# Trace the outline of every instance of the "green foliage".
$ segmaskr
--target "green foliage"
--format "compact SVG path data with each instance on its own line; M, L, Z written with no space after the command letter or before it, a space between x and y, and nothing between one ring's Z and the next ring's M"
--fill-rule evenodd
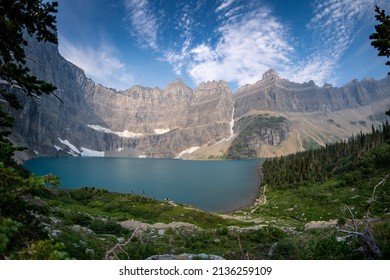
M18 222L14 221L10 218L1 218L0 216L0 253L4 252L9 244L11 239L18 231L22 226L22 224Z
M29 74L29 69L25 66L26 62L25 47L27 43L23 36L33 36L39 41L57 43L56 25L56 19L53 14L57 12L58 2L49 3L39 0L29 0L25 1L2 1L0 7L0 96L7 104L11 108L19 110L22 106L19 101L16 93L21 91L30 96L34 96L53 93L57 87ZM14 152L23 148L15 148L8 138L10 134L9 128L13 127L13 119L0 105L0 160L7 165L14 164L12 157Z
M50 93L55 90L55 87L43 81L39 80L34 76L29 75L29 69L24 66L26 59L24 48L28 43L23 37L25 32L30 36L34 36L39 41L57 42L56 27L56 19L53 14L57 12L58 2L46 3L41 0L29 0L27 1L2 1L0 8L0 26L2 31L0 34L0 78L6 81L9 87L13 85L24 90L29 95L39 95L43 93ZM13 108L21 108L15 95L6 87L1 89L0 93L10 104Z
M297 258L298 250L298 245L296 241L292 239L288 238L287 238L279 240L274 250L272 258L275 259L295 259Z
M356 168L364 168L363 164L369 151L371 157L375 157L376 167L390 163L390 147L384 143L390 141L390 124L387 122L383 124L381 129L372 128L372 134L365 134L361 133L351 138L347 141L329 144L325 147L318 149L310 150L283 157L266 160L263 165L264 176L263 183L273 188L280 189L294 187L305 182L323 182L332 176L349 171L355 170L354 178L356 178L357 172L361 172Z
M360 134L344 142L330 144L323 148L299 153L277 159L267 160L263 166L265 189L266 187L267 204L257 207L256 212L262 216L292 224L296 223L297 227L303 233L288 240L279 240L273 258L314 259L361 259L367 257L359 250L362 245L356 237L351 237L346 240L336 239L342 234L333 229L304 230L304 225L310 221L323 221L334 220L338 227L349 227L352 216L356 219L364 219L368 216L384 219L372 223L372 231L381 251L386 252L388 258L390 239L388 232L389 220L385 213L390 209L390 183L387 179L390 173L390 152L389 135L390 127L387 121L380 129L373 128L370 134ZM349 206L351 210L346 212L345 204ZM299 250L294 250L298 246Z
M381 251L383 259L388 260L390 259L390 221L389 216L388 216L373 224L372 228L373 234L374 232L374 237Z
M132 219L150 223L164 222L169 223L173 221L178 221L191 223L204 228L209 228L219 224L234 225L241 225L244 223L237 221L225 220L215 215L179 206L174 206L169 203L160 201L144 196L133 194L126 194L112 193L104 190L93 188L83 188L75 190L69 190L65 193L58 190L56 194L48 193L45 200L51 205L64 209L69 209L75 212L85 214L76 214L83 216L78 219L87 220L86 215L90 215L106 217L115 220L128 220ZM71 223L76 221L72 218ZM83 221L87 224L89 221Z
M25 260L63 260L70 259L66 251L65 253L65 248L64 244L55 242L52 240L38 240L33 242L30 246L18 254L18 258Z
M310 138L306 138L302 141L303 143L303 148L306 150L310 150L317 149L321 147L317 142Z
M90 222L87 226L96 233L101 234L108 234L121 235L125 235L129 233L129 231L117 223L112 221L104 221L97 219L95 219Z
M320 229L318 230L313 230L307 233L303 242L302 246L303 250L299 254L300 259L332 260L341 260L362 259L363 256L359 253L359 249L360 245L357 239L353 238L347 241L338 241L337 238L338 235L336 231L331 229Z
M372 40L371 45L378 50L378 56L386 56L388 59L390 56L390 16L386 15L385 11L380 9L381 8L375 5L375 10L376 14L375 16L376 20L380 22L379 24L375 25L375 32L368 37ZM390 117L390 109L384 113ZM385 64L390 66L390 59ZM387 73L390 75L390 72Z
M380 22L379 24L375 25L375 28L376 32L370 35L369 39L373 40L370 44L378 50L378 56L386 56L388 59L390 56L390 16L385 14L385 11L380 9L380 7L376 6L375 5L375 10L376 14L375 16L376 20ZM386 65L390 65L390 61L386 61ZM390 71L389 74L390 76Z
M124 252L119 255L122 259L126 259L128 258L132 260L143 260L153 255L161 254L165 251L162 252L157 249L156 245L149 242L130 242L128 246L126 247L125 252Z
M43 229L41 222L34 213L37 211L43 213L48 210L42 207L42 201L34 196L42 194L50 183L55 177L50 176L48 177L27 176L28 173L21 171L21 167L17 168L9 167L0 162L0 241L0 252L5 256L10 256L23 249L28 245L38 240L47 238L47 234Z

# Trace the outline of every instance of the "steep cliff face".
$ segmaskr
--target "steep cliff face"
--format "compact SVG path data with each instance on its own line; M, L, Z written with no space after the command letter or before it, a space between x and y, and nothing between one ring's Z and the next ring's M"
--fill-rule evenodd
M213 138L226 137L230 134L230 125L233 109L232 93L225 82L213 82L202 84L193 91L179 79L171 83L164 89L136 86L124 91L118 91L98 85L86 77L83 71L63 58L58 52L56 44L41 44L31 41L27 50L31 61L29 67L34 74L58 87L56 94L63 99L63 104L55 96L45 96L41 99L33 99L20 95L24 107L22 111L13 113L16 118L13 140L29 147L30 157L40 155L50 156L67 154L76 155L99 155L145 157L175 157L187 149L204 145Z
M339 88L333 87L328 84L318 88L313 81L301 84L295 83L279 77L275 71L270 70L263 74L262 80L254 84L241 87L234 95L234 116L235 122L234 131L238 135L227 151L227 155L232 158L267 157L286 154L319 146L331 142L347 138L354 133L362 131L368 131L372 123L376 125L385 119L383 112L390 106L390 77L378 81L371 79L360 81L355 80ZM279 122L275 120L284 120Z
M20 95L20 99L24 107L21 111L14 111L15 123L13 138L17 142L29 147L30 156L34 155L50 155L63 154L59 147L67 148L58 139L71 139L73 143L79 147L90 147L95 148L105 145L105 141L85 126L90 119L101 120L93 112L82 94L85 88L97 87L90 79L86 78L83 71L66 60L58 53L57 46L52 44L39 44L30 38L29 46L27 52L29 58L27 61L32 73L45 80L56 85L58 89L55 93L63 99L63 103L57 98L52 95L39 98L26 97L22 92Z
M209 82L200 84L194 91L193 97L191 101L191 105L188 112L188 117L187 126L200 125L206 125L214 123L224 124L228 126L231 119L232 119L233 103L233 96L226 82L220 81Z
M322 87L317 87L313 81L301 84L291 82L285 79L281 79L272 69L263 74L262 80L254 84L241 87L234 95L235 109L235 117L237 118L260 111L295 112L332 112L346 109L350 109L368 105L372 103L389 97L390 78L386 78L380 81L368 79L359 82L355 80L340 88L336 88L326 84Z
M290 128L290 125L287 119L283 117L276 117L265 114L266 115L261 115L245 117L239 120L236 124L236 129L240 131L237 137L234 139L227 152L227 157L233 159L244 159L260 157L260 153L263 145L279 146L282 142L287 139Z
M124 91L118 91L96 84L85 76L82 70L64 59L59 53L56 45L38 43L30 39L27 51L29 67L34 74L58 87L56 93L64 102L53 96L44 96L40 99L30 98L20 95L24 108L20 111L11 111L16 119L12 139L19 144L30 148L23 157L67 155L142 157L152 157L215 158L227 156L233 158L246 158L256 156L270 156L284 154L348 137L353 133L370 129L371 123L382 121L384 109L390 107L390 79L354 81L340 88L325 85L320 88L312 82L300 84L281 79L273 70L267 71L260 82L242 87L233 95L226 82L214 81L201 84L192 90L179 79L167 85L165 89L136 86Z
M193 92L190 88L185 85L180 79L168 85L166 89L162 90L158 88L149 88L138 86L133 87L125 91L117 92L113 90L101 87L97 90L93 89L85 93L89 105L95 114L99 115L102 119L112 130L119 131L128 131L144 135L147 134L158 134L178 128L184 128L186 124L188 112Z

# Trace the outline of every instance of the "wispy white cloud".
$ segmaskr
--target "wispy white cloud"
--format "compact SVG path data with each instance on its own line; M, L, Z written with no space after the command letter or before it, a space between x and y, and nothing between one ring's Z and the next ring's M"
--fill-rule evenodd
M91 78L96 82L106 86L113 87L117 89L125 89L129 87L135 82L131 72L115 55L115 48L107 44L103 44L97 49L90 47L76 45L72 43L65 38L60 36L59 41L59 48L60 52L66 59L84 70L87 76Z
M286 38L286 32L284 26L274 17L267 8L259 8L246 14L238 15L237 12L231 13L224 11L225 23L220 26L217 31L221 34L216 46L204 43L194 47L191 51L192 61L189 65L188 72L193 79L198 83L203 81L224 79L230 82L234 82L241 86L248 83L256 82L266 70L270 68L281 69L290 62L289 56L293 49ZM229 16L234 17L234 20L230 20ZM238 7L232 7L236 12Z
M218 25L209 36L201 39L197 37L196 30L199 18L195 17L193 1L178 4L178 16L170 22L176 24L174 32L179 34L173 43L158 35L166 31L163 26L158 24L158 17L149 0L123 0L126 8L127 19L131 26L132 33L143 47L155 50L161 60L170 63L176 75L188 74L197 83L209 80L217 80L222 79L239 86L259 80L264 72L271 68L275 69L281 76L296 82L302 82L313 80L320 85L326 82L337 83L338 78L336 74L341 59L349 49L359 31L359 24L372 17L375 0L317 0L313 5L313 14L305 29L312 35L312 41L305 41L304 54L294 48L297 39L290 34L288 26L260 1L220 0L211 12L215 15L215 21ZM204 2L197 1L198 7Z
M326 82L337 82L337 76L335 73L340 59L349 48L359 30L358 22L364 22L364 18L371 18L367 16L373 12L374 0L327 0L325 1L317 1L314 6L313 17L307 25L307 29L312 31L314 42L313 46L314 50L309 56L307 60L302 59L296 63L288 70L282 74L290 79L299 82L313 80L320 85Z
M215 12L217 13L227 8L232 5L235 1L236 0L222 0L220 4L216 9Z
M179 17L177 25L177 29L181 30L181 36L177 39L181 42L174 42L180 46L173 49L165 50L163 53L163 57L161 60L165 61L171 64L176 75L181 75L184 68L189 57L190 53L191 46L193 41L193 28L195 24L194 19L192 15L192 8L189 4L185 4L182 10L181 17Z
M150 4L148 0L124 0L125 10L126 8L127 19L131 27L131 33L137 40L141 46L146 48L157 49L158 46L157 41L157 36L158 28L157 17L153 13Z

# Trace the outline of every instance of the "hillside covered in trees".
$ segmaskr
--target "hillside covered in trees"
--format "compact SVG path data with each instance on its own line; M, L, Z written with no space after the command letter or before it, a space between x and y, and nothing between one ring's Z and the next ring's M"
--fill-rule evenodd
M388 165L390 161L390 126L388 121L379 128L372 127L372 132L368 134L361 133L344 141L327 144L326 147L296 153L296 154L269 159L263 163L264 177L262 182L273 188L280 189L296 186L305 182L323 182L333 175L341 174L346 171L353 172L345 178L347 182L351 182L371 172L370 168L374 168L370 163L375 160L375 168ZM361 161L370 150L372 153L372 158Z

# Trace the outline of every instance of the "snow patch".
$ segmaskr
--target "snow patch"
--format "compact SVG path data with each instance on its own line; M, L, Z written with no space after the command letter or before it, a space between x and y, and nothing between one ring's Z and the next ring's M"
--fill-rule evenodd
M69 154L73 156L79 156L81 153L76 147L67 140L63 140L60 138L58 138L61 143L69 147L70 149L70 151L68 151L68 155Z
M58 147L60 146L54 145L55 149L58 151L62 150L62 148Z
M162 134L168 133L170 130L169 128L165 129L154 129L154 133L159 135Z
M146 158L148 157L144 154L142 154L137 157L139 158Z
M128 138L136 138L141 137L144 135L140 133L129 132L128 130L125 130L121 132L114 132L112 133L116 134L121 137Z
M95 130L106 133L114 133L111 130L98 125L86 125L89 127Z
M201 147L195 146L197 147L192 147L183 151L180 153L179 154L176 158L180 158L182 155L186 154L190 154L194 152L200 148Z
M34 154L38 156L39 155L40 155L39 151L33 150Z
M142 135L144 134L131 132L127 130L121 131L123 132L118 131L116 132L98 125L86 125L89 127L93 129L101 132L115 134L121 137L126 138L136 138L144 136Z
M82 153L81 151L81 156L86 157L104 157L105 154L104 151L97 151L93 150L83 147L81 147Z
M116 152L122 152L124 149L124 147L118 147L116 150Z

